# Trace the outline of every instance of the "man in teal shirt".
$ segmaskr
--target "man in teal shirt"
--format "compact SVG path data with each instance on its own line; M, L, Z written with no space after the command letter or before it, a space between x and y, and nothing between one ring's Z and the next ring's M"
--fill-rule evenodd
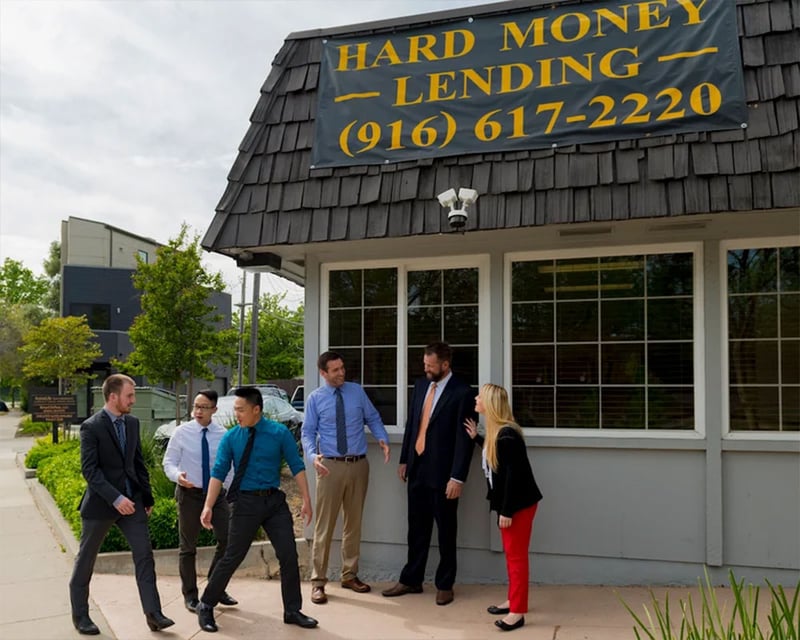
M312 629L318 624L316 620L301 613L302 602L299 569L293 529L293 521L284 494L280 489L280 472L282 461L286 461L301 491L303 498L302 514L308 526L313 515L304 466L293 437L285 426L262 417L263 399L260 391L252 387L240 387L235 391L234 412L238 425L229 430L220 442L201 519L203 526L210 529L213 507L232 465L236 470L227 497L232 501L228 545L224 555L214 568L197 608L200 629L211 633L218 630L212 610L220 600L232 575L244 559L259 527L263 527L272 544L279 562L285 623Z

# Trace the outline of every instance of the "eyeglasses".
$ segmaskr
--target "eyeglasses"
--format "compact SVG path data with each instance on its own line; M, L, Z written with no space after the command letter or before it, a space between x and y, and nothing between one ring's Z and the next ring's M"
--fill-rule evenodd
M207 411L211 410L215 408L214 406L206 405L200 405L194 404L192 409L198 410Z

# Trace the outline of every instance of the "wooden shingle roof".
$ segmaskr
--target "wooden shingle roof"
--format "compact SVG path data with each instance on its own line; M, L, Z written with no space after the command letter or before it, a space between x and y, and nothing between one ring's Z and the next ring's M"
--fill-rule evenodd
M378 33L400 27L439 23L469 15L506 13L552 3L541 0L514 0L510 2L331 29L290 34L274 60L228 179L228 183L202 244L209 250L231 253L243 248L440 233L448 229L446 211L439 205L435 195L453 186L469 185L481 195L468 220L467 231L579 222L795 207L800 206L800 0L737 0L737 16L749 118L748 129L672 135L547 149L437 158L383 165L310 169L323 37Z

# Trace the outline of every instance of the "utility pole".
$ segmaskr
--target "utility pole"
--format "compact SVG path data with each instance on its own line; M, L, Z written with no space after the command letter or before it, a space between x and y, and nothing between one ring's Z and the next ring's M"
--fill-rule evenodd
M241 302L237 305L239 308L239 337L238 350L237 373L237 386L242 386L243 381L244 351L243 353L244 343L245 311L246 305L245 301L246 289L246 271L242 270Z
M249 384L255 384L257 381L257 345L259 321L260 274L259 272L255 272L253 282L253 290L251 322L250 350L249 373Z

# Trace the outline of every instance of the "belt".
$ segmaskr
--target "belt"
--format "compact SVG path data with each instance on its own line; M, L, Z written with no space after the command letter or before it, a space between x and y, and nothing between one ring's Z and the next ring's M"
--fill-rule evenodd
M337 457L335 456L323 456L324 459L349 463L355 462L365 458L367 454L363 454L359 455L350 455Z
M277 488L266 488L268 489L248 490L241 490L240 493L244 495L261 496L270 496L278 492L280 490Z
M185 492L192 493L202 494L204 493L202 488L194 487L190 488L179 485L178 485L181 490Z

